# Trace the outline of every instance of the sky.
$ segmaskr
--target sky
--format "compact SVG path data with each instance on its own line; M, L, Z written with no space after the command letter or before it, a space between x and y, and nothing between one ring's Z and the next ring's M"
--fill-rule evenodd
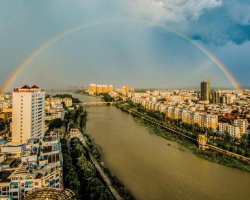
M86 24L90 24L88 28L69 35L51 45L34 58L17 77L8 90L27 84L31 85L36 84L47 89L59 89L77 85L87 86L91 83L102 84L111 84L118 87L125 85L138 88L198 88L201 81L209 77L212 87L231 88L232 85L214 63L196 47L179 36L164 29L159 26L174 30L185 35L206 48L222 62L234 76L241 86L250 86L250 0L244 0L99 0L39 0L35 1L29 0L0 0L0 85L4 84L19 65L34 51L52 38L70 29Z

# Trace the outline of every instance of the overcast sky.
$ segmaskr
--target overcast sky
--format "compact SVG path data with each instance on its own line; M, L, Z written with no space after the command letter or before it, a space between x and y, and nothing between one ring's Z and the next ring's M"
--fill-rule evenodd
M75 85L86 85L90 83L105 84L112 84L116 86L128 85L132 87L173 88L199 87L199 82L206 78L210 79L212 87L223 87L228 88L233 87L216 66L198 49L186 41L172 33L170 33L155 26L138 23L138 20L143 20L153 24L159 24L177 30L203 45L213 53L225 65L242 86L250 86L250 0L244 0L101 0L0 0L0 86L4 83L17 67L21 63L35 50L53 37L69 29L84 24L102 20L109 21L120 19L126 19L126 21L113 23L102 23L95 25L71 35L52 45L44 51L23 70L11 87L17 87L27 84L37 84L47 89L64 88Z

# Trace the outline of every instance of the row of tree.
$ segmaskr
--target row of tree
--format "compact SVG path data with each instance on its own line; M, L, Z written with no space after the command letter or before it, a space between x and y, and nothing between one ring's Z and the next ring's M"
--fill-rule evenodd
M78 199L88 199L93 200L97 199L104 200L113 200L114 198L109 189L103 181L99 174L92 163L87 152L91 152L92 154L109 177L112 183L118 190L125 200L132 200L136 199L133 196L125 187L117 177L112 175L109 169L105 167L101 160L101 155L98 150L93 144L89 136L90 135L85 134L84 132L88 114L84 107L79 107L74 110L67 110L64 121L57 120L53 120L50 124L50 128L57 128L61 125L61 132L66 134L71 128L78 128L83 134L86 139L87 146L85 147L78 138L72 138L68 148L66 140L62 140L62 149L64 161L64 179L66 187L72 189L75 193Z
M103 99L105 102L110 102L114 101L114 98L109 95L108 93L104 93L103 95L102 93Z
M3 131L5 127L6 123L4 123L0 118L0 131Z
M146 116L153 119L154 120L159 120L159 122L168 127L174 130L189 136L197 140L198 134L205 134L210 138L210 143L223 149L249 157L250 157L250 136L246 134L244 134L240 140L236 138L231 137L230 133L224 132L226 133L220 133L214 132L211 128L201 127L197 124L192 124L186 123L181 120L172 120L173 123L165 123L165 113L164 113L157 111L148 110L139 104L134 104L130 101L126 103L126 106L138 113Z
M64 119L62 123L61 128L60 127L61 134L65 134L70 131L71 128L77 128L82 131L85 127L87 120L88 114L85 108L81 106L80 106L74 110L67 110L66 115L65 113Z
M101 178L97 172L88 155L87 152L81 142L78 138L73 138L70 143L70 150L72 159L76 169L76 171L79 177L82 177L79 179L80 185L80 193L81 191L80 199L89 200L93 200L97 199L104 200L113 200L114 198L109 189L104 183Z
M125 199L123 200L135 200L135 198L128 189L126 189L125 185L114 175L111 172L107 167L105 167L101 160L101 155L98 150L93 144L91 139L88 134L84 134L84 136L86 139L86 143L90 150L92 154L99 163L100 165L104 171L109 177L111 181L113 186L118 190L120 195Z
M77 199L81 199L81 187L78 174L77 174L75 166L74 166L70 155L68 149L67 140L62 138L61 143L63 159L63 177L64 187L67 188L71 189L75 194Z

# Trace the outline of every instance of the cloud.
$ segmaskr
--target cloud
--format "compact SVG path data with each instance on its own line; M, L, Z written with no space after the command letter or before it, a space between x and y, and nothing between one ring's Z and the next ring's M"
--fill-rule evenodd
M245 5L238 3L240 2L233 1L232 2L228 2L224 5L227 7L227 11L228 15L232 21L238 24L245 25L250 25L250 5Z
M140 18L151 20L154 22L179 22L189 20L197 20L203 14L205 10L214 8L222 5L222 0L126 0L133 15Z
M176 23L176 27L193 39L201 41L207 45L212 44L219 46L224 46L231 42L239 45L244 43L250 40L250 25L247 25L245 19L240 20L239 18L232 20L233 16L236 16L236 13L241 13L241 11L235 6L234 15L230 13L234 6L226 2L223 7L218 8L211 10L207 12L196 21L188 21L186 26L181 26ZM249 11L250 14L250 8Z
M250 40L250 4L249 0L176 0L124 0L129 8L129 12L133 17L143 19L155 23L160 23L171 27L182 32L192 38L192 39L201 41L205 44L212 44L220 46L226 45L227 43L232 42L236 44L242 44Z

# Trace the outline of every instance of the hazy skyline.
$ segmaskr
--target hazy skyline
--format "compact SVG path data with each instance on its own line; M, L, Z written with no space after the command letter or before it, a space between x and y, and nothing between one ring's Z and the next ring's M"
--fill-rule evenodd
M2 0L0 4L0 58L1 62L0 85L4 83L16 68L22 62L36 49L55 36L69 29L83 24L101 20L110 21L117 19L127 19L127 22L108 23L90 27L69 36L49 47L30 63L19 75L12 87L20 86L24 84L38 84L48 89L63 88L74 85L87 85L92 82L110 84L119 86L128 85L134 87L165 88L198 87L200 82L205 78L210 78L212 87L232 87L225 77L215 65L193 45L173 34L154 26L137 23L139 19L173 28L185 34L203 45L222 61L242 86L249 86L250 61L249 57L250 45L250 3L246 0L203 0L199 1L191 0L119 0L85 1L81 0L69 1L54 0L50 1L14 1Z

